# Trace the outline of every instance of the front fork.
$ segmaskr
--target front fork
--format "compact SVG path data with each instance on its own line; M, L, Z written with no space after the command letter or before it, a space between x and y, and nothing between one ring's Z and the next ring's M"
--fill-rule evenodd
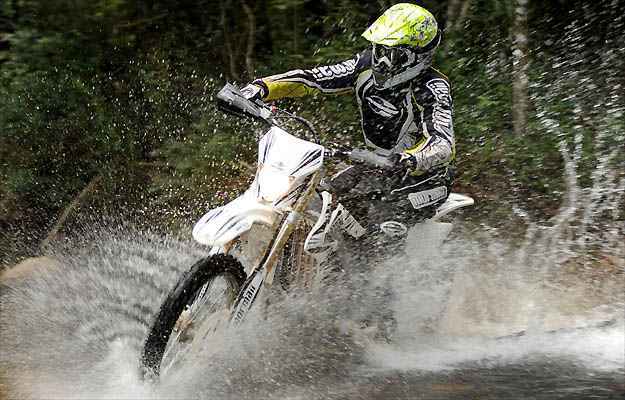
M234 309L231 316L231 321L237 324L241 322L257 297L264 282L265 286L270 286L273 282L276 268L275 268L284 248L311 199L314 195L321 178L321 171L317 171L311 177L307 189L294 204L291 210L283 220L281 226L269 247L269 251L263 257L257 267L253 269L236 299Z

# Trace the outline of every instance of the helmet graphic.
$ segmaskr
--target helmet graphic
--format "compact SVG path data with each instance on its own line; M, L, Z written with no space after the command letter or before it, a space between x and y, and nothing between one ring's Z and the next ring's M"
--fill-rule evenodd
M409 80L415 77L430 66L436 48L440 42L441 36L434 16L427 10L417 5L406 3L400 3L391 7L370 26L361 36L373 43L372 68L376 85L387 88Z

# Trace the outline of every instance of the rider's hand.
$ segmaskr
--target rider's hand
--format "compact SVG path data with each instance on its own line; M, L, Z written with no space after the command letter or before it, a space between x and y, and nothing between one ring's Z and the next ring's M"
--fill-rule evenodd
M400 176L402 182L408 174L414 174L419 172L418 162L414 155L405 152L395 153L393 159L394 163L394 167L392 169L392 174L399 178Z
M241 89L241 92L246 99L253 101L262 101L262 89L260 86L253 84L248 84L248 85Z
M410 154L406 152L400 152L402 153L397 153L393 155L394 157L393 162L394 160L395 167L398 168L409 169L414 168L416 161L416 160L413 155Z

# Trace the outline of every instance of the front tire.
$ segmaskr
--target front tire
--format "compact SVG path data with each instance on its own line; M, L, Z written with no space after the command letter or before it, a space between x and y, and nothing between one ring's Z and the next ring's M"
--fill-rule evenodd
M147 338L144 344L141 362L145 374L159 376L164 357L171 351L174 345L179 345L184 338L184 334L189 335L186 331L201 330L200 324L206 324L214 315L229 316L229 312L245 280L245 273L242 266L236 259L228 255L218 254L203 259L194 264L180 279L164 301L150 328ZM209 314L199 321L195 321L196 317L201 315L201 311ZM169 365L174 364L174 358ZM192 325L196 322L198 326Z

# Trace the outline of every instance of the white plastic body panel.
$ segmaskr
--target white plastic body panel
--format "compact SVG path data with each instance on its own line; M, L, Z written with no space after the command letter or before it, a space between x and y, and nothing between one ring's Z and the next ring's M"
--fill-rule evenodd
M451 193L445 203L438 207L436 214L431 218L415 225L410 231L409 236L411 234L410 243L418 243L415 254L426 259L435 257L441 246L448 236L453 228L453 224L446 222L439 222L440 218L460 208L469 206L474 204L474 200L468 196L456 193ZM415 252L415 247L410 250Z
M295 202L306 186L306 177L318 170L322 166L324 149L322 146L297 138L276 127L272 127L261 139L259 143L258 169L251 187L241 196L224 206L211 210L200 219L193 228L193 237L197 242L210 246L223 246L250 229L254 223L272 226L283 213Z
M261 139L259 143L258 162L258 169L252 186L259 201L269 202L281 211L292 204L304 188L307 177L319 169L323 164L324 147L295 137L277 127L272 127Z
M269 205L264 205L257 201L255 195L249 189L243 195L224 206L211 210L200 219L193 228L193 238L200 243L211 246L223 246L251 228L254 223L259 223L270 226L274 223L279 214Z
M438 207L435 215L431 219L436 222L437 220L453 211L463 207L466 207L474 204L474 200L468 196L456 193L451 193L446 201L442 205Z

